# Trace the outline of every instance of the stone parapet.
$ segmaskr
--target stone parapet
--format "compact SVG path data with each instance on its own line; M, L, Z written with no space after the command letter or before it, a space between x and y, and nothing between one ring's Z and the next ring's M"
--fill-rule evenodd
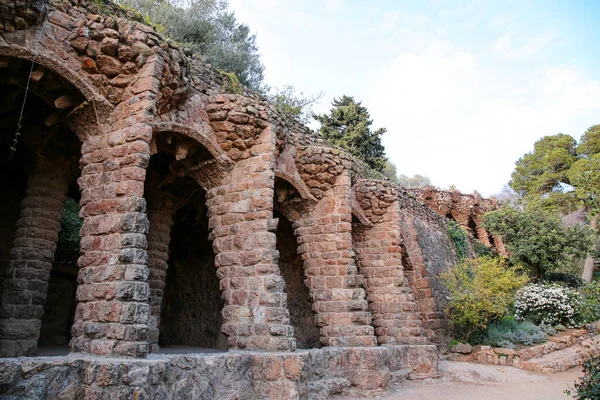
M88 356L74 354L64 357L13 358L0 360L0 396L4 399L72 398L101 399L115 398L224 399L236 398L253 399L325 399L334 394L357 395L372 395L385 392L389 385L407 378L420 379L436 376L437 372L437 356L435 346L429 345L342 348L328 348L276 353L246 352L232 352L207 354L153 355L143 360L129 360Z

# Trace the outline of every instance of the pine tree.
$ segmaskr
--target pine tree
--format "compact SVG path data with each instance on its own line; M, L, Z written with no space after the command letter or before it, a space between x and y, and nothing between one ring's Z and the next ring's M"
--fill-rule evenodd
M384 127L371 132L372 119L371 121L369 111L360 102L356 102L353 97L344 95L340 98L333 100L333 107L328 114L318 115L314 115L314 118L321 123L320 131L326 139L332 144L341 147L363 161L372 168L380 172L384 170L387 160L384 147L381 142L381 136L387 131Z

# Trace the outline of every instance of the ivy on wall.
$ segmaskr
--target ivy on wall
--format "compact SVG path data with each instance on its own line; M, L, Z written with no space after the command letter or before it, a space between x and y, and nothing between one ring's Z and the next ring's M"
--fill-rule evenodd
M453 220L448 220L448 233L452 241L456 251L457 256L460 261L464 260L467 256L468 252L468 241L466 232Z

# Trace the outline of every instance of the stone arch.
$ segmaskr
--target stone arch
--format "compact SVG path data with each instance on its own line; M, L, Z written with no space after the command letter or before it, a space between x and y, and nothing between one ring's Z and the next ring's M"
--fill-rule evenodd
M214 264L214 253L209 235L206 201L206 193L218 184L233 166L233 162L208 136L194 129L175 123L152 123L153 136L149 146L151 155L145 182L145 194L150 225L148 234L149 296L150 309L149 326L150 351L156 352L160 350L159 346L187 346L226 349L226 341L221 332L221 313L223 302Z
M201 131L182 124L171 122L156 122L152 124L153 134L157 134L171 132L177 133L196 141L205 148L219 164L224 171L230 170L233 166L233 162L218 144L215 140L208 136L205 131Z
M50 55L38 51L34 53L33 51L27 48L19 46L6 46L0 45L0 56L12 57L34 62L61 76L79 90L88 101L93 101L98 104L98 108L102 110L110 110L114 107L102 96L98 92L91 84L81 77L82 74L77 73L60 61Z

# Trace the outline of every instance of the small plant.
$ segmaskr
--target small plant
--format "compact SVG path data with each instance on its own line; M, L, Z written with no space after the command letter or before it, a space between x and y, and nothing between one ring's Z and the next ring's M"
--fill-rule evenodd
M235 73L231 72L227 72L222 70L218 70L221 74L223 78L223 89L226 93L242 95L244 88L242 84L239 80Z
M518 344L522 344L528 346L546 341L547 335L540 327L528 321L519 321L511 316L507 316L498 321L492 323L488 326L485 337L480 341L485 344L496 347L514 348Z
M582 323L589 323L600 320L600 281L594 281L584 285L579 290L580 296L578 304L576 308L576 318Z
M479 330L485 329L490 321L500 318L505 314L513 300L514 295L521 287L527 283L528 278L522 274L520 268L510 267L505 259L501 258L479 257L471 260L465 260L456 267L445 272L441 277L450 293L450 299L448 303L448 310L458 337L468 340L473 333Z
M515 300L515 316L521 320L528 320L536 324L548 324L554 326L561 324L571 327L579 326L574 317L579 303L579 294L575 291L571 289L555 285L541 284L531 284L519 291Z
M574 383L574 389L565 390L566 395L572 395L575 399L582 400L596 400L600 399L600 356L590 357L583 363L583 374L579 381Z

